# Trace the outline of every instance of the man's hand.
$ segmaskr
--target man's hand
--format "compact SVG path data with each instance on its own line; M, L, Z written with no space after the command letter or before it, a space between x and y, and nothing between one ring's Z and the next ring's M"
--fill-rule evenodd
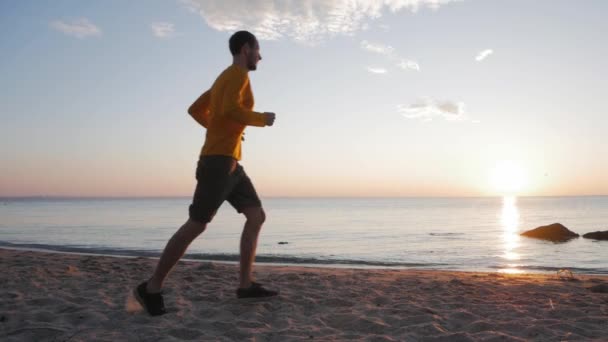
M265 122L266 126L271 126L273 125L275 120L276 114L271 112L265 112L263 113L265 116Z

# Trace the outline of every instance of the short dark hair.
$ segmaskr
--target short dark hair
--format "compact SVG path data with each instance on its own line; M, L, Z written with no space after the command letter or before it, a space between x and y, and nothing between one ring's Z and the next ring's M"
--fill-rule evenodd
M242 47L246 44L253 48L257 40L255 36L251 33L247 31L238 31L231 36L229 40L229 47L232 55L234 56L239 54Z

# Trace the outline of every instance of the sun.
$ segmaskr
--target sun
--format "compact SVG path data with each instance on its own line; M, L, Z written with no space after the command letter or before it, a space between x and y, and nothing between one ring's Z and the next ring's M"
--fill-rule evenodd
M499 161L490 172L490 182L494 190L498 192L502 195L515 195L524 190L527 182L526 174L523 168L517 163L513 161Z

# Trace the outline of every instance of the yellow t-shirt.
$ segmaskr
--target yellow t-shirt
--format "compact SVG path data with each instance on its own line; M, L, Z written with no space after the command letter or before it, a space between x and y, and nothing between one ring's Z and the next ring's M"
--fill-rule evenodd
M246 126L256 126L261 127L265 126L265 116L261 113L253 112L254 100L247 71L241 67L233 64L220 74L210 89L203 94L190 108L189 112L197 122L207 128L206 139L201 151L201 155L224 155L233 157L237 160L241 160L241 143L244 130Z

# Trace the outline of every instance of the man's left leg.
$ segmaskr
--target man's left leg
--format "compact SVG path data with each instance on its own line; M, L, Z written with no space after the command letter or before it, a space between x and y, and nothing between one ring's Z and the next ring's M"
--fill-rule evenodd
M241 210L246 218L246 220L242 234L240 244L240 288L247 288L251 286L253 281L252 274L252 267L255 259L258 237L262 226L265 220L265 211L260 207L252 207Z

